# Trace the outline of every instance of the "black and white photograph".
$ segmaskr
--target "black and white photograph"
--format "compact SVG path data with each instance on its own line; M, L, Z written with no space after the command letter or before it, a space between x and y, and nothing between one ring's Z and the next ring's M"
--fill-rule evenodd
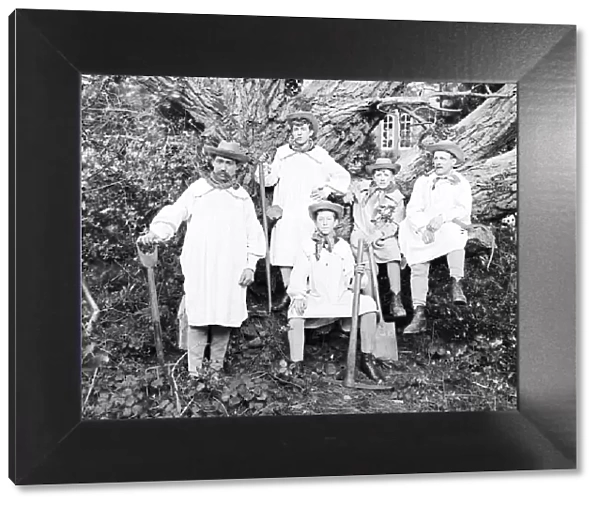
M87 419L124 419L269 416L517 410L517 224L517 84L489 82L426 82L147 76L82 74L81 119L82 418Z

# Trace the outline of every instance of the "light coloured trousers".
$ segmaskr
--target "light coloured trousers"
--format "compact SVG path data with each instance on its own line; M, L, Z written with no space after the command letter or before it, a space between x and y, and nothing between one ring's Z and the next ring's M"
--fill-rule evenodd
M292 362L298 362L304 360L305 326L305 322L310 325L310 328L319 328L314 323L314 319L296 318L290 318L289 321L290 330L288 332L288 338L290 350L290 358ZM359 317L361 349L362 353L373 353L375 344L376 326L376 312L365 314Z
M210 367L216 370L222 370L231 331L231 328L218 326L204 326L200 327L188 326L188 341L187 345L188 351L188 371L193 373L202 368L205 350L208 343L209 331L211 336L210 353Z
M411 268L411 287L413 307L420 306L425 306L428 293L428 280L430 261L418 264L414 264ZM448 265L450 272L450 276L458 280L464 278L464 271L465 253L464 249L452 251L446 255Z

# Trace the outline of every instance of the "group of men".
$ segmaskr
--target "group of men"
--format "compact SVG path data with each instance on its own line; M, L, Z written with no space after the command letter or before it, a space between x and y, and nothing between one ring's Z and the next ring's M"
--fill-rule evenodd
M433 172L417 179L408 206L394 179L401 166L382 157L365 169L372 178L350 191L351 175L316 143L320 124L310 112L295 112L286 118L291 128L291 140L277 149L273 162L263 167L265 185L274 187L273 202L266 215L274 222L269 249L271 265L279 267L286 292L273 309L287 312L289 323L288 337L291 363L300 371L304 356L304 330L329 324L339 319L346 330L352 315L353 284L358 273L362 279L359 312L361 370L373 380L383 379L374 359L377 307L369 278L378 274L368 270L364 262L356 262L357 245L361 239L374 256L377 267L385 264L390 282L390 306L393 317L407 316L401 300L401 270L407 263L411 269L411 286L414 317L403 333L417 333L426 330L425 304L427 299L429 264L435 258L446 255L452 279L452 298L455 303L467 303L460 283L464 275L464 251L471 212L471 192L469 183L454 168L465 160L457 144L445 141L426 147L433 155ZM212 157L212 173L192 183L176 202L161 209L139 241L148 244L170 239L184 221L188 224L180 261L184 278L184 307L187 319L188 372L197 376L208 348L210 368L222 370L231 330L239 327L247 317L246 287L253 282L257 260L265 257L267 241L249 194L237 182L237 176L249 159L237 143L223 141L216 147L207 146L204 151ZM337 235L336 228L343 215L343 207L327 198L332 194L341 196L353 206L354 227L349 243Z

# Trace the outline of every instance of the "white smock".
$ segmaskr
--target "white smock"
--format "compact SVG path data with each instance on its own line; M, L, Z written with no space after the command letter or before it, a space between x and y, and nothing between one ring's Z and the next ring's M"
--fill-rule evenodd
M308 213L308 206L316 201L310 198L311 191L323 187L328 194L333 190L346 194L351 180L349 173L340 165L321 146L315 146L312 150L305 152L294 151L289 145L283 145L277 149L274 160L270 166L270 173L265 173L265 186L275 186L272 204L282 208L282 217L276 223L271 233L270 260L272 265L293 267L296 256L303 241L309 240L315 230L314 223Z
M180 260L184 279L185 309L189 326L218 325L228 327L239 327L248 316L246 301L246 288L238 284L242 273L245 268L255 269L257 261L266 255L266 244L263 230L257 218L253 202L244 188L215 189L206 180L200 179L192 184L174 204L164 207L151 223L150 230L158 235L161 240L166 240L173 236L183 221L188 223Z
M399 231L399 245L410 266L427 262L456 250L464 249L468 238L468 233L461 226L451 221L456 218L467 224L471 224L472 193L469 182L458 172L452 171L449 175L458 177L459 182L454 184L446 178L439 178L435 173L428 176L421 176L415 183L411 197L406 209L406 218L402 221ZM432 243L426 244L422 238L422 234L431 219L439 215L443 216L443 224L439 230L434 233L435 239ZM435 188L432 188L436 179Z
M291 273L290 282L287 292L292 300L305 298L306 302L306 309L302 315L298 315L291 304L288 313L288 318L296 318L317 319L330 318L334 320L340 318L351 318L352 314L353 296L352 284L353 284L355 260L349 244L344 239L339 239L330 252L323 247L318 261L315 252L315 243L311 240L301 244L301 250ZM376 303L372 297L360 294L359 305L359 315L377 311ZM363 282L367 279L363 275Z

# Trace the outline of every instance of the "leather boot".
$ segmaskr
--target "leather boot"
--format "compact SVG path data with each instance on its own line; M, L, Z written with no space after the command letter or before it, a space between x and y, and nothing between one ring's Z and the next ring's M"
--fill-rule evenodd
M461 280L457 280L456 278L452 278L451 293L452 291L452 299L454 304L463 305L467 304L467 299L463 292L461 285Z
M412 320L410 324L404 329L403 334L413 334L422 332L426 331L427 324L424 306L417 306Z
M372 354L368 353L362 353L359 365L360 370L370 379L376 382L382 381L383 376L381 372L376 366L374 358Z
M399 293L397 294L392 294L391 301L391 306L390 311L392 316L396 318L401 318L406 316L406 311L402 303L401 298L401 294Z
M276 304L272 306L272 310L278 312L287 310L291 302L289 295L285 294L280 301Z

